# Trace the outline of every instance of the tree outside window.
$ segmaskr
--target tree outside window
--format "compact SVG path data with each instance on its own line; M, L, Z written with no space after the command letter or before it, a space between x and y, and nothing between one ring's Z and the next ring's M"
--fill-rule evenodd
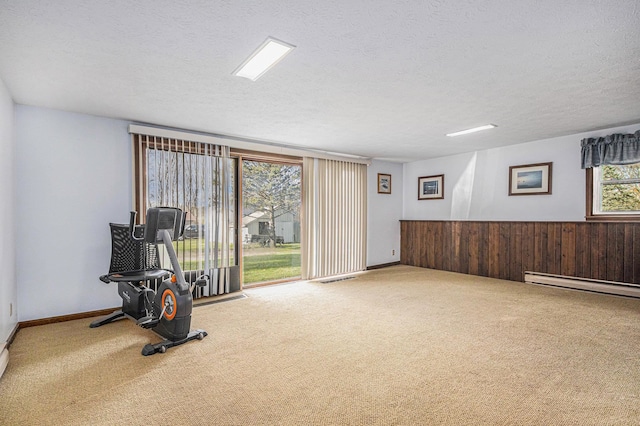
M640 163L636 163L629 165L604 165L593 169L594 198L593 209L593 214L636 214L640 215Z

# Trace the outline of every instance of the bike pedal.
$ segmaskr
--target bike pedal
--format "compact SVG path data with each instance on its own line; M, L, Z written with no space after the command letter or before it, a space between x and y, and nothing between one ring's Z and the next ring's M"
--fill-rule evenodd
M139 319L138 318L137 324L143 328L147 329L155 327L159 322L159 319L152 317L143 317Z

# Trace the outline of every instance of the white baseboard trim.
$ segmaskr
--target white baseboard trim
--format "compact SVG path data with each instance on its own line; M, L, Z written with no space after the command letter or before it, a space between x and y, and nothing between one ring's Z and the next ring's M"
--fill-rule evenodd
M2 349L0 352L0 376L1 378L8 364L9 358L9 353L6 347L6 345L3 345Z

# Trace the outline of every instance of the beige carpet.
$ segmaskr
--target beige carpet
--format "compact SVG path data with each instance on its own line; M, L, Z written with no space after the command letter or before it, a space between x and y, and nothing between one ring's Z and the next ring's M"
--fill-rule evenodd
M431 425L435 424L548 425L640 425L640 300L571 291L404 266L398 266L360 274L354 279L330 283L297 283L246 290L247 298L194 308L193 326L207 329L209 337L147 358L140 355L141 347L158 337L126 320L94 329L88 327L90 319L21 329L10 349L10 363L0 382L0 425L263 425Z

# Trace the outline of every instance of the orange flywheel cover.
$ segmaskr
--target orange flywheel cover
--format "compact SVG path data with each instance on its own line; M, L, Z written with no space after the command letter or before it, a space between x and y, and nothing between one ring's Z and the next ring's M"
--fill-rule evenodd
M172 290L166 289L162 295L162 303L163 309L166 305L167 307L165 310L164 316L167 320L171 320L175 317L177 310L177 301L175 295ZM167 306L167 298L169 298L169 306Z

